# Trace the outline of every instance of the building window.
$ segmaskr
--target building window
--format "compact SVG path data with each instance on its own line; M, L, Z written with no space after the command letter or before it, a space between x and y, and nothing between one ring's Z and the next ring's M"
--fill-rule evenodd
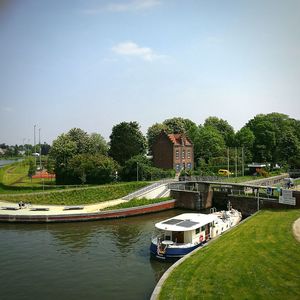
M179 157L179 150L176 150L176 159L180 158Z
M187 166L188 169L191 169L191 163L188 163Z
M179 173L180 169L180 164L176 164L176 171L178 171Z
M200 232L200 228L196 228L195 233L195 234L199 234Z
M191 156L190 150L188 150L187 153L187 158L189 159Z
M186 158L185 157L185 150L182 150L182 159Z

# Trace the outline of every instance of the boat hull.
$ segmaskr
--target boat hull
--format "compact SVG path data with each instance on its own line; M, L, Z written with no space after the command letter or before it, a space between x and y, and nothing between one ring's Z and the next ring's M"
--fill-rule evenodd
M201 246L203 244L198 244L194 246L184 248L168 247L164 253L159 253L159 251L157 249L157 245L151 242L150 249L151 256L157 259L162 260L171 260L178 259L184 256L192 251L197 248Z

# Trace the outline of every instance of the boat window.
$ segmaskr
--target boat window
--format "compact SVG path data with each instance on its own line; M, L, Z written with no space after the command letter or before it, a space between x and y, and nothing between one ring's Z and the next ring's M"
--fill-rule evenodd
M204 231L205 230L205 226L202 226L201 229L201 231Z
M200 228L196 228L195 233L195 234L199 234L200 232Z
M167 235L165 236L165 240L171 240L171 236Z

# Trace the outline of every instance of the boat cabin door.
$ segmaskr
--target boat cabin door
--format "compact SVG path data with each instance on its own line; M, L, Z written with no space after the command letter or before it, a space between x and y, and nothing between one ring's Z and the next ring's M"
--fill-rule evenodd
M205 230L205 240L211 239L210 238L210 226L211 228L210 224L211 223L207 224L206 223Z
M176 232L178 231L174 232L172 232L172 241L176 243L184 243L184 232L180 231Z

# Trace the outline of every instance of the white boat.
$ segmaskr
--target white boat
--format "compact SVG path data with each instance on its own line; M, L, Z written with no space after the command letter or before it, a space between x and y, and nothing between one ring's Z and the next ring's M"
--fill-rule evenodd
M192 213L185 213L157 223L155 225L159 232L156 236L152 238L150 249L150 254L156 258L165 260L168 259L177 259L182 257L207 242L211 239L221 234L230 228L238 224L242 218L241 212L231 208L229 203L229 210L217 212L214 208L210 214Z

